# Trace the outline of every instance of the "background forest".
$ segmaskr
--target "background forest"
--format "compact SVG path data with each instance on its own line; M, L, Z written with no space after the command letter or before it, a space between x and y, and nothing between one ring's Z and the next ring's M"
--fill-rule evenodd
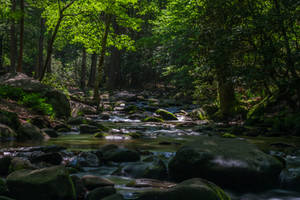
M263 124L278 132L287 131L294 134L300 134L300 117L299 113L300 103L300 54L299 50L300 20L300 2L296 0L177 0L71 0L1 0L0 9L0 72L22 72L52 86L64 90L80 87L88 95L93 95L96 102L99 102L99 87L112 90L119 89L153 89L166 90L178 100L202 105L206 117L214 119L247 119L248 124Z

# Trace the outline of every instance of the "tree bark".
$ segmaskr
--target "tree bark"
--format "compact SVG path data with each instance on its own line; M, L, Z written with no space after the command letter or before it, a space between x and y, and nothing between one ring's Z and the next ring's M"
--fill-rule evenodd
M110 57L110 63L107 70L108 72L108 88L113 89L115 89L121 85L119 85L120 81L120 75L121 55L121 51L115 47L114 46Z
M84 90L86 86L86 58L87 60L86 50L87 49L83 48L82 57L81 72L80 85L81 89L83 89Z
M20 20L20 45L19 52L18 63L17 72L22 72L23 57L24 43L24 19L25 13L24 4L24 0L20 0L21 17Z
M105 25L105 29L103 37L101 43L101 50L99 58L98 68L98 72L97 77L95 82L94 91L94 99L96 103L98 109L100 103L99 90L99 84L101 83L102 79L103 71L104 59L106 51L107 41L108 36L111 22L111 16L109 15L106 16Z
M35 78L36 78L40 77L43 65L43 57L44 41L45 25L45 21L41 16L40 21L40 33L38 47L38 62L36 68Z
M0 34L0 72L4 70L3 67L3 36L4 35Z
M91 59L91 66L89 78L88 85L90 87L94 87L96 76L97 60L97 54L95 53L93 53Z
M233 83L232 82L231 77L228 72L228 67L226 66L217 66L216 71L218 86L218 93L220 108L220 113L222 117L229 117L233 115L234 113L237 102L234 91Z
M10 33L10 60L11 64L10 68L10 72L16 72L16 68L17 50L17 38L16 34L15 19L12 18L11 20ZM16 10L16 0L11 0L12 5L11 8L12 13L14 13Z

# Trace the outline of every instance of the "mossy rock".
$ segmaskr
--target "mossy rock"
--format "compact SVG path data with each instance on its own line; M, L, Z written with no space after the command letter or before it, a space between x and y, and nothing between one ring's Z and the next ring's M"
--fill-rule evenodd
M222 137L227 138L236 138L236 135L230 133L226 133L222 135Z
M202 108L197 108L199 109L194 109L193 111L188 114L188 116L192 118L194 120L203 120L208 119L208 117L206 113Z
M44 135L42 131L37 127L29 123L25 123L27 124L23 124L18 130L17 135L17 139L20 141L25 141L29 140L36 141L40 141L44 139Z
M139 110L137 106L135 105L130 105L126 107L125 106L124 111L130 114L132 114L138 111Z
M141 138L142 136L142 134L137 132L133 132L126 134L126 135L131 137L135 139Z
M230 200L230 197L219 187L213 183L210 182L203 179L195 178L194 179L190 179L183 182L167 189L155 189L141 193L137 200L180 200L184 199L193 200Z
M0 121L1 123L6 125L10 127L15 130L17 130L20 126L20 122L16 113L8 112L9 111L0 110Z
M15 140L17 135L14 130L13 130L9 127L3 124L0 124L0 141L10 141Z
M72 181L65 167L63 166L57 166L53 167L34 170L20 170L10 174L7 178L7 185L10 192L16 199L47 200L64 200L66 199L75 200L76 196L74 186Z
M5 195L9 192L8 191L6 183L6 180L1 178L0 179L0 195Z
M0 200L14 200L14 199L4 196L0 196Z
M95 132L94 137L98 138L102 138L106 136L108 136L108 134L107 133L99 132L97 133L96 134Z
M149 117L147 117L141 121L145 122L164 122L164 120L160 118L151 116Z
M178 118L172 113L166 110L162 109L159 109L154 112L162 117L162 119L167 120L178 120Z

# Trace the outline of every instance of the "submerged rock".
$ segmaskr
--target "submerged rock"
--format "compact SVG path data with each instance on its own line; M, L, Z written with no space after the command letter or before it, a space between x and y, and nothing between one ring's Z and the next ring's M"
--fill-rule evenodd
M118 148L116 149L112 149L102 152L103 155L103 159L106 161L121 162L135 162L140 160L140 156L138 152L136 151L124 148Z
M93 190L87 195L87 200L98 200L116 193L116 189L115 188L110 186L105 186L107 187L100 187Z
M238 139L227 139L223 138L202 136L202 137L195 141L186 144L178 150L175 157L169 162L169 172L172 179L179 180L183 180L194 177L204 178L224 186L236 189L244 189L248 190L269 187L274 185L277 183L279 174L283 168L283 164L275 158L266 154L253 145L245 141Z
M15 172L11 174L7 177L7 182L8 188L11 194L17 199L46 200L72 200L77 198L75 193L74 186L68 173L64 166L56 166L53 167L35 170L20 170Z
M96 126L89 125L85 124L81 124L80 127L80 134L93 134L99 132L99 128Z
M197 178L193 179L187 180L168 189L157 189L145 192L141 194L140 195L137 199L138 200L203 200L230 200L230 197L220 188L214 184L208 181L202 179Z

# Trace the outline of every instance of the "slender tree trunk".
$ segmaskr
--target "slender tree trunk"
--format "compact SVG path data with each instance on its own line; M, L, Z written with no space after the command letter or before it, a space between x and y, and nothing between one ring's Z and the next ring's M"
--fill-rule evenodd
M95 53L93 53L91 59L91 66L89 78L88 85L90 87L94 87L96 76L97 60L97 54Z
M43 57L44 41L45 25L45 21L41 16L40 21L40 33L38 47L38 62L36 68L35 78L36 78L40 77L43 65Z
M233 115L236 107L237 101L235 97L234 89L231 77L228 72L228 66L217 66L217 71L216 76L217 74L218 90L218 94L220 106L220 113L222 117L229 117Z
M119 86L120 78L120 74L121 56L121 51L118 49L114 47L111 54L110 59L110 63L107 70L108 72L108 86L110 89L114 89L118 87Z
M49 61L46 67L46 71L47 73L51 73L52 71L52 51L50 55L49 53ZM50 42L51 44L51 35L50 33L50 38L48 40L48 44L47 49L50 44L51 46Z
M25 13L24 4L24 0L20 0L21 17L20 22L20 45L19 52L18 63L17 72L22 72L23 57L24 43L24 17Z
M16 72L16 68L17 50L17 38L16 34L15 19L11 19L10 34L10 60L11 64L10 68L10 72ZM16 10L16 0L11 0L12 5L11 10L13 14Z
M86 86L86 61L87 57L86 53L86 49L84 48L82 53L82 57L81 72L80 85L81 89L83 89L84 90Z
M55 28L48 44L47 51L47 55L46 60L42 69L41 74L39 80L41 81L43 79L47 69L49 70L47 71L49 71L51 64L51 58L53 50L53 45L57 34L61 23L63 18L63 16L61 15L58 20L56 24Z
M0 36L0 72L4 70L3 67L3 37L4 37L1 33Z
M105 21L105 29L103 37L101 43L101 50L99 58L98 68L98 72L94 87L94 99L96 103L98 109L100 103L99 90L99 84L101 83L102 79L103 71L104 59L106 51L107 45L107 39L109 32L111 21L111 17L112 16L108 15Z

